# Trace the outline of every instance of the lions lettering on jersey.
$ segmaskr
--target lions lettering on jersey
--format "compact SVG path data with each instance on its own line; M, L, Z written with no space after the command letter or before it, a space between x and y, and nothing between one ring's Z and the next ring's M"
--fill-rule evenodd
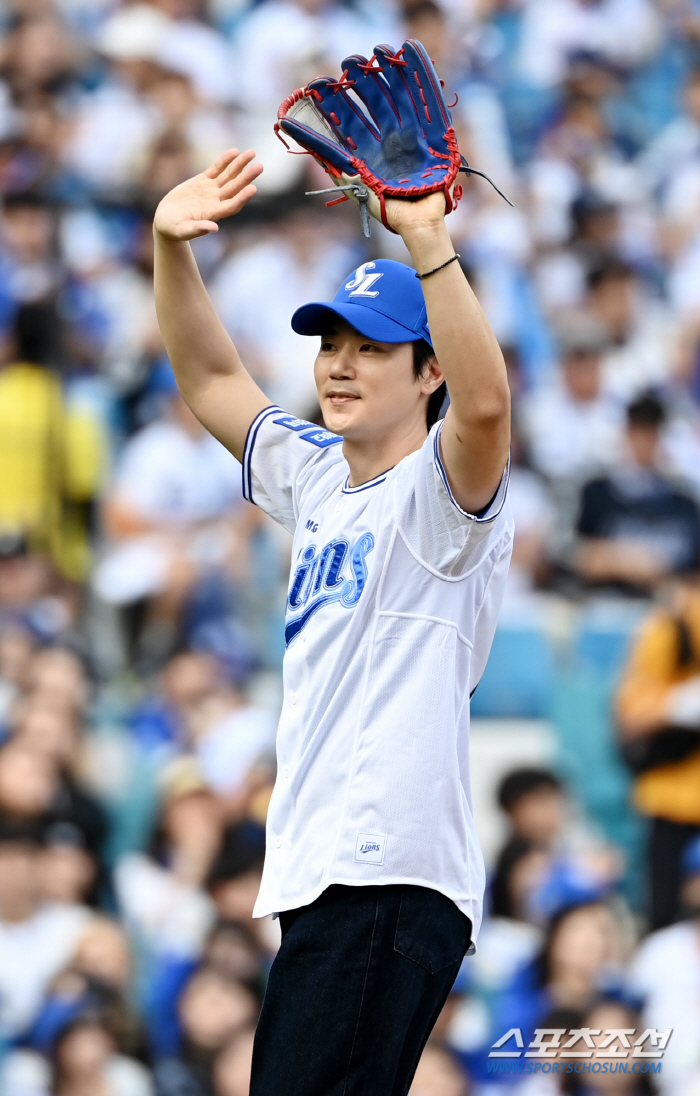
M304 550L294 573L287 604L290 611L303 610L296 615L288 616L285 631L286 646L290 645L315 613L324 606L338 601L344 608L351 608L357 604L366 585L367 577L366 557L372 551L375 541L371 532L364 532L352 546L345 538L334 539L319 550L314 544ZM343 573L347 563L351 573L350 577Z

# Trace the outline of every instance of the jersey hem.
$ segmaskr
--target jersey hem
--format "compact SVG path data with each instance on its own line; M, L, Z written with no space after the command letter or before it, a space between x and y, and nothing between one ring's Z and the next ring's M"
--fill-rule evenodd
M331 876L312 889L293 899L263 904L258 908L259 898L256 902L252 915L254 919L277 915L283 912L311 904L330 886L335 884L355 887L404 884L425 887L439 892L452 901L469 919L472 925L472 934L471 945L467 954L471 955L475 953L477 940L482 920L483 910L483 900L471 899L460 901L454 893L427 880L398 876L388 876L378 879L352 879L339 876Z

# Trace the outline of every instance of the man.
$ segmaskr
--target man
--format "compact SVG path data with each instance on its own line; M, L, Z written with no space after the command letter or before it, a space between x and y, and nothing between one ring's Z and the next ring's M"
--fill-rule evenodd
M672 1031L663 1053L663 1067L657 1083L660 1096L691 1096L700 1090L700 956L700 833L687 842L676 859L680 920L650 933L641 943L632 959L628 973L630 994L644 1001L639 1031L649 1028L662 1032Z
M283 709L277 737L278 777L268 814L266 862L255 916L278 912L284 937L270 977L256 1038L251 1095L261 1096L404 1096L425 1043L480 923L485 872L471 812L468 749L468 697L479 681L492 639L512 545L512 526L505 503L510 411L505 366L497 342L458 265L445 225L444 196L386 203L387 216L408 247L417 272L389 260L363 264L344 284L332 303L305 305L293 315L297 332L322 335L314 374L327 431L286 414L267 400L246 371L208 299L187 241L215 230L218 219L237 212L255 193L254 180L262 170L251 152L228 151L206 172L167 194L156 214L156 298L161 327L183 397L203 424L243 462L244 493L295 534L288 605ZM443 422L435 424L447 382L452 404Z
M647 393L637 397L627 408L626 437L627 459L608 476L590 481L583 488L577 527L579 542L574 561L575 568L588 583L622 593L642 595L652 590L661 579L696 569L700 558L700 510L696 502L662 471L661 437L666 418L665 407L654 393Z

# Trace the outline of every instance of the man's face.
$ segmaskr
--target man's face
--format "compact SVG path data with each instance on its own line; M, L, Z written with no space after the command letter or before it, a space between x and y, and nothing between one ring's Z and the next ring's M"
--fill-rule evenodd
M660 431L658 427L651 425L634 424L627 427L627 439L630 452L635 463L644 468L654 468L659 463Z
M314 369L320 404L326 426L331 430L354 442L371 442L399 429L408 436L421 424L425 426L427 396L439 386L443 378L439 371L416 381L413 372L413 348L410 342L396 344L370 340L339 319L330 332L323 336Z
M601 359L598 353L586 350L578 350L569 352L562 362L562 369L565 386L573 398L580 402L590 402L596 399L600 393L601 371Z

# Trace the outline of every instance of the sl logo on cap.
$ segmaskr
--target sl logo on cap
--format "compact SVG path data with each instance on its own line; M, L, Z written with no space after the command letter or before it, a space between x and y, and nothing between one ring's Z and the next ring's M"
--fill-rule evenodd
M350 296L376 297L380 294L378 290L371 291L371 287L384 275L381 273L368 274L367 271L375 268L375 262L371 261L362 264L355 272L354 277L345 284L344 288L351 291Z

